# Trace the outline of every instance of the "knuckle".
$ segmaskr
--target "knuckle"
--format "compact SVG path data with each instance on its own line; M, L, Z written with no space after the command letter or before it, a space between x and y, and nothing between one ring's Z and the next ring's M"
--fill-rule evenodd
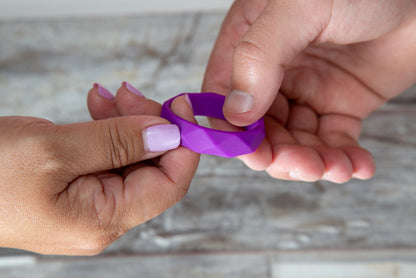
M119 168L127 165L131 163L131 157L130 153L135 153L135 145L132 141L132 136L123 136L120 129L118 128L117 124L113 123L108 126L107 131L107 136L104 137L109 139L106 142L108 155L109 155L112 162L113 168Z
M49 143L45 142L42 142L38 144L39 153L43 154L41 155L36 156L35 160L34 167L42 169L43 172L51 174L56 173L61 171L61 170L66 168L65 165L64 159L61 159L58 153L53 146L47 144Z
M162 211L163 211L179 202L181 200L188 194L190 182L188 183L180 183L180 184L172 182L170 186L169 194L164 201L162 205Z
M177 187L176 194L174 194L174 203L176 203L181 200L188 194L190 183L188 183L184 185L178 185Z
M266 57L266 55L265 51L261 45L258 42L251 40L246 39L241 41L240 42L236 48L234 53L234 57L242 58L242 59L251 63L261 63L265 62L264 57Z
M97 238L82 242L81 251L82 249L82 254L93 256L97 255L103 252L109 244L110 243L106 244L105 243L100 237L97 237Z
M116 226L110 227L104 225L90 232L88 237L83 237L79 239L79 247L80 253L88 255L97 255L103 252L109 246L123 235L125 231Z
M54 124L50 123L36 124L37 132L25 138L25 142L22 147L25 149L26 157L25 161L21 165L28 173L33 171L50 174L54 174L61 171L66 168L66 160L61 154L61 149L59 140L56 140L57 136L54 136L56 129Z

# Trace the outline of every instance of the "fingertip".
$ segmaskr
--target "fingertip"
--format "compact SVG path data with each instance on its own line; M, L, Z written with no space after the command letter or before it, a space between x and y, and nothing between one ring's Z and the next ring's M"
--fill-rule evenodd
M90 114L93 119L97 120L104 119L112 117L116 117L120 115L117 113L116 105L114 101L102 96L99 92L100 88L104 88L96 83L95 83L88 93L87 98L87 106Z
M228 96L226 99L224 106L224 110L228 113L243 113L251 111L254 107L254 97L251 95L249 93L237 90L233 90Z
M142 92L141 92L135 87L126 81L123 81L121 87L124 88L131 93L139 97L145 97Z
M180 117L184 119L193 123L197 124L197 122L194 116L193 111L192 104L188 95L186 94L179 97L175 98L171 104L171 108L174 113Z
M347 182L353 177L353 166L351 161L346 153L339 149L322 146L319 146L315 148L321 157L325 165L325 173L321 179L340 184Z
M257 171L263 171L267 169L270 165L272 161L272 150L270 144L267 140L263 140L263 141L259 146L255 152L242 156L238 158L243 161L250 169Z
M318 153L314 149L298 145L284 144L274 147L273 151L274 155L272 163L266 170L272 177L279 178L309 182L313 182L321 179L325 172L325 165Z
M376 165L373 157L370 152L362 148L358 147L352 147L348 148L344 148L349 157L352 162L354 171L353 172L353 177L357 179L364 180L370 179L374 176L376 169Z
M160 152L165 152L170 150L175 149L180 145L180 132L178 126L171 124L162 124L150 126L146 128L142 131L143 146L146 153L151 152L151 153Z
M94 83L93 86L93 88L97 90L98 95L104 99L108 100L109 101L114 101L115 98L113 94L107 89L98 83Z
M224 104L223 111L225 117L227 121L236 126L247 126L255 122L266 115L267 112L273 103L277 95L277 89L275 92L273 88L272 93L264 93L268 91L263 91L260 93L249 93L239 90L234 90L227 96Z
M161 105L157 102L150 99L145 98L142 92L129 83L124 81L121 85L117 92L116 97L116 103L117 109L122 116L131 115L145 115L160 116L161 109Z
M223 112L225 117L227 121L236 126L246 126L251 124L255 122L258 118L254 120L251 112L255 106L255 101L254 97L250 94L246 92L238 90L233 90L226 98L223 108Z

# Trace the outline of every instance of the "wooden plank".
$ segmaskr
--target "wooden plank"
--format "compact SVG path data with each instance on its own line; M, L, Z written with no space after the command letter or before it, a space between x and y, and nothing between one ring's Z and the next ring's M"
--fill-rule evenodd
M68 278L91 277L104 278L121 277L125 278L134 277L159 278L159 277L168 278L204 278L208 277L223 278L249 278L253 277L266 278L270 277L270 270L268 256L260 254L230 254L224 255L180 254L164 255L100 258L88 258L68 259L64 258L56 259L40 260L36 264L30 263L16 267L2 267L0 264L0 277L5 278L12 278L16 277L23 278L46 278L53 277Z
M246 277L269 278L372 278L413 278L416 267L415 259L416 255L415 250L395 250L324 251L320 250L298 251L218 253L174 253L122 256L110 257L106 256L73 258L63 257L46 257L35 260L32 256L9 257L0 257L0 277L5 278L17 277L22 278L30 277L41 278L60 277L64 278L91 277L98 277L102 278L111 277L139 277L154 278L158 277L171 278L205 277L220 278Z
M413 278L416 268L415 260L416 254L413 250L378 250L370 251L366 250L350 251L343 250L341 251L332 251L302 252L286 253L275 255L272 260L272 277L277 278L361 278Z
M116 2L109 0L90 0L86 1L78 0L74 0L70 2L63 2L58 5L52 0L38 0L35 6L31 0L18 0L11 2L0 2L0 19L34 19L43 20L52 18L53 19L65 17L90 17L119 16L143 14L183 13L184 12L199 12L217 10L225 10L232 4L232 0L213 0L207 1L177 0L173 1L169 0L148 1L142 0L120 0Z

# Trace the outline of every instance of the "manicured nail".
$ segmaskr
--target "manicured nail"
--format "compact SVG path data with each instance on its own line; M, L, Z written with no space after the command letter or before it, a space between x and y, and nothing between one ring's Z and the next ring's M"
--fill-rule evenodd
M188 94L185 94L185 100L193 112L193 108L192 103L190 99Z
M98 83L94 83L93 87L97 89L98 90L98 94L102 97L108 100L113 101L115 98L113 94L105 88L99 84Z
M123 83L122 81L122 86L126 88L127 90L136 95L142 97L144 97L144 95L137 89L129 83L125 81Z
M159 125L151 126L147 128L143 131L143 141L145 150L151 152L155 152L166 151L177 148L180 144L181 139L180 138L180 132L178 126L171 124L165 124L163 125Z
M226 104L225 102L224 109L225 109L229 112L234 113L242 113L250 111L254 106L254 99L251 95L243 91L233 90L227 99Z

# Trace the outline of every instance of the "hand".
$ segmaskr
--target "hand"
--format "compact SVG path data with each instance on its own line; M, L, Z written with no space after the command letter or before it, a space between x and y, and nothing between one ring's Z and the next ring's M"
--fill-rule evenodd
M235 125L242 126L250 124L265 115L266 127L266 139L255 153L240 158L254 170L266 170L272 177L291 180L314 181L321 179L342 183L352 178L369 179L375 172L374 162L369 152L359 147L358 140L361 130L361 121L391 98L397 95L416 81L416 7L416 2L412 0L386 1L374 1L360 0L348 1L236 0L225 19L208 64L203 85L203 91L221 93L227 96L224 113L228 121Z
M160 117L160 104L144 98L136 98L135 103L150 115L120 117L90 122L57 126L46 120L26 117L0 117L0 193L0 246L23 249L46 254L89 255L97 254L130 229L158 215L180 200L186 193L199 161L199 155L179 146L179 133L177 128ZM172 109L189 120L193 119L189 106L182 98L172 103ZM111 107L115 102L104 100L108 113L115 113ZM97 95L98 87L90 90L90 96ZM158 143L155 134L163 137L164 141ZM124 86L119 92L125 90Z

